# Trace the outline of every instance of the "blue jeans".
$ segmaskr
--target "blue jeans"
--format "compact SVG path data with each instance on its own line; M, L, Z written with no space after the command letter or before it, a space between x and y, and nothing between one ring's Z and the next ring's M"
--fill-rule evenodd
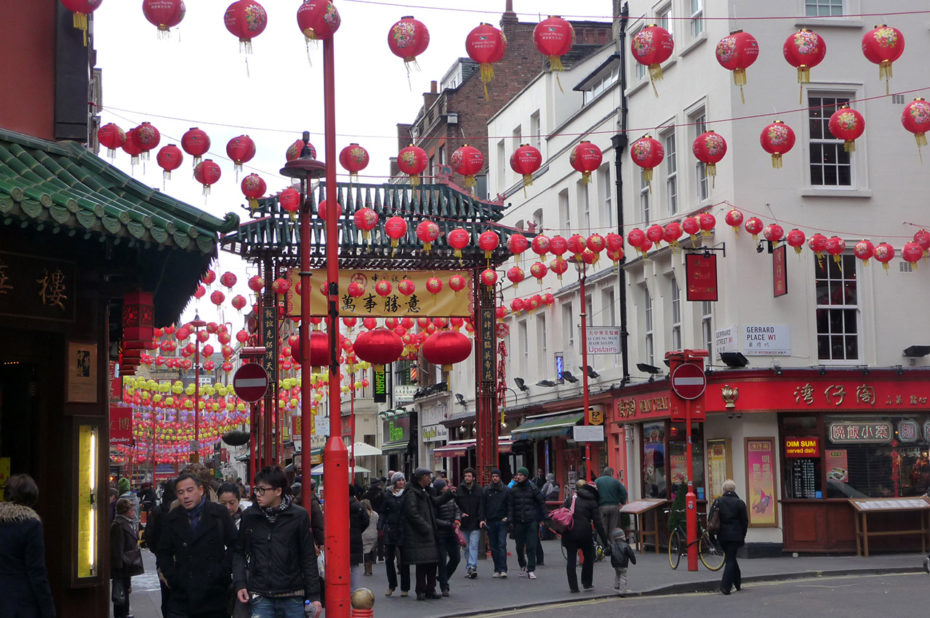
M304 607L304 599L300 597L268 598L269 597L254 596L250 602L252 618L305 618Z
M489 543L494 564L494 572L507 573L507 551L506 547L507 539L507 523L499 521L492 521L486 523L488 531Z
M472 568L477 570L478 553L481 531L479 528L468 532L463 531L467 541L466 554L466 568Z

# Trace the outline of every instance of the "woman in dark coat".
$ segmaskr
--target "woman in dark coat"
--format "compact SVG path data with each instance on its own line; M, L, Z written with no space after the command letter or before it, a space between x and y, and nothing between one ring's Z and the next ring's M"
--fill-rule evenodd
M141 550L138 544L138 536L135 525L135 506L129 499L122 498L117 501L115 509L115 516L110 528L111 572L111 578L114 589L121 585L123 593L122 598L119 603L114 597L113 606L113 612L114 618L127 618L130 614L130 602L131 578L144 572L142 561Z
M50 618L56 615L45 562L45 552L42 523L37 513L33 510L38 498L38 489L34 480L26 474L16 474L9 478L5 489L6 501L0 503L0 616L14 616L26 618Z
M574 515L572 529L562 534L562 542L567 554L566 571L570 592L579 593L576 569L577 550L582 550L583 558L581 581L583 588L587 591L593 589L594 546L592 525L596 530L604 547L609 546L609 542L599 510L599 498L596 486L587 484L583 479L577 481L575 497L568 496L563 505L570 509L573 499L575 500Z
M397 471L391 478L391 485L384 493L384 498L382 502L382 512L378 522L379 529L383 532L385 551L385 564L388 581L386 596L391 596L397 587L398 571L400 576L401 597L407 597L410 586L410 569L409 564L405 563L402 556L403 534L403 502L406 491L406 483L404 475Z
M735 494L736 483L732 480L725 480L722 486L724 493L714 503L720 514L720 530L717 536L725 553L725 563L721 583L721 592L725 595L729 595L733 586L738 592L741 588L741 574L736 555L738 550L744 543L748 527L748 516L745 502Z
M367 511L364 506L360 503L354 494L350 490L349 497L350 545L350 565L351 589L354 590L359 586L358 576L364 555L363 547L362 534L367 527L370 519Z
M403 504L403 521L404 537L402 551L404 563L416 565L416 591L418 600L442 598L436 591L436 580L439 555L435 507L455 497L451 492L446 492L434 502L433 497L427 488L430 482L430 471L425 468L418 468L414 473L412 482L405 493Z

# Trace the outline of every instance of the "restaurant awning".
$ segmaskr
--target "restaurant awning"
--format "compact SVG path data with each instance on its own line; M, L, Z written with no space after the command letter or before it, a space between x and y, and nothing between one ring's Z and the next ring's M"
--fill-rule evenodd
M382 454L396 453L408 450L409 443L407 440L402 442L391 442L383 443L381 447Z
M450 441L445 445L434 449L433 454L435 458L456 457L464 456L469 449L476 448L476 439ZM498 443L498 453L507 453L511 452L513 443L510 436L499 436Z
M512 431L512 439L516 440L533 439L540 439L549 437L566 435L570 432L572 427L584 418L584 411L571 412L573 413L527 417L521 425Z

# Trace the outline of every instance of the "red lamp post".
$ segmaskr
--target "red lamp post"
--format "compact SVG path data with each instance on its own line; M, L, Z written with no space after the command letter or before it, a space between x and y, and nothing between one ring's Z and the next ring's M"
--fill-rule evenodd
M199 319L199 314L195 313L195 319L188 324L194 330L195 356L194 366L195 370L194 413L194 422L195 430L194 440L191 445L191 450L189 460L192 463L199 463L199 457L200 446L199 435L199 401L200 359L200 348L199 329L205 327L207 323Z

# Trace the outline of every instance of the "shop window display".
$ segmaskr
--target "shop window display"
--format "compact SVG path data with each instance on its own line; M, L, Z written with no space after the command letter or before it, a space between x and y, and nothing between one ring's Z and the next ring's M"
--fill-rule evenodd
M817 418L813 416L787 416L782 418L783 468L784 473L782 481L786 498L793 499L823 498L823 483L822 461L824 457Z
M686 433L685 423L672 423L659 422L643 424L643 460L644 480L643 497L674 499L674 487L687 480ZM698 499L705 499L703 426L697 422L692 424L693 483Z
M643 434L643 459L644 481L643 496L651 498L667 498L665 455L665 422L645 424L642 426Z

